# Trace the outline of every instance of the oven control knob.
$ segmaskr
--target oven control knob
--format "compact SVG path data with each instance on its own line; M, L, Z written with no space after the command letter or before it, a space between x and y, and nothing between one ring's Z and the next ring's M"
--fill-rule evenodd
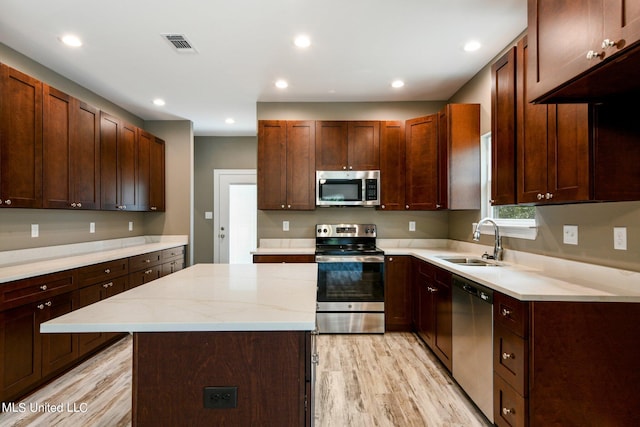
M322 229L317 229L317 233L321 233L322 231Z
M323 229L323 232L326 233L328 232L328 229L324 228L326 229Z

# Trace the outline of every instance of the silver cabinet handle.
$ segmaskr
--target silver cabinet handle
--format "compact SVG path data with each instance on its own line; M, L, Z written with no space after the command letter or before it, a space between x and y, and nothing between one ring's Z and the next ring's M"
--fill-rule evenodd
M6 199L4 203L7 205L11 205L11 203L12 203L10 199Z
M48 289L47 286L48 285L44 285L40 286L40 288L42 291L46 291Z
M538 193L537 196L536 196L538 200L542 200L544 197L542 194Z
M553 198L553 193L546 193L546 195L545 196L547 200L549 200Z
M437 292L437 288L431 287L432 286L427 286L427 290L430 292Z
M108 268L104 270L104 273L108 274L112 271Z
M348 168L345 166L343 166L343 170L346 170Z
M40 304L38 306L37 304L37 308L40 310L43 310L44 308L44 304Z
M147 274L151 274L153 271L153 269L148 269L150 270L147 270L143 273Z
M108 282L110 283L103 284L103 288L105 288L105 289L113 286L113 282Z
M504 407L502 410L502 411L504 415L515 414L515 409L511 408L511 409Z
M407 209L411 208L409 207L411 206L407 204L405 207Z
M83 207L81 206L83 205L79 202L75 205L79 208Z
M505 317L509 317L511 315L512 311L508 309L504 308L503 308L501 312L502 316Z
M614 41L609 39L604 39L601 46L604 50L605 49L618 46L616 45L618 44Z
M590 60L600 57L604 57L602 53L591 50L588 52L587 52L586 57L589 61Z
M505 360L511 359L515 359L515 355L513 353L509 353L505 352L502 354L502 358Z

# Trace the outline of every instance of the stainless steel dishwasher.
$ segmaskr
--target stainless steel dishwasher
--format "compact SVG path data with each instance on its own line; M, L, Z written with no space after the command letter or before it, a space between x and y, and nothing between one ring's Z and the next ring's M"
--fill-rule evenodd
M489 420L493 423L493 291L481 285L453 274L452 279L453 288L452 293L453 306L452 329L452 373L454 378Z

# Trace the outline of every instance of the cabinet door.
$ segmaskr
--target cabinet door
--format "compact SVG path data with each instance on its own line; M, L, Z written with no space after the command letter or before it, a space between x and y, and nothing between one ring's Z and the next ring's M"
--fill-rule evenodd
M380 170L380 122L376 121L350 121L348 124L348 170Z
M435 339L435 330L436 320L434 306L435 308L435 294L437 290L435 285L434 276L434 270L432 266L424 261L414 261L414 297L416 301L415 309L417 313L414 320L416 330L419 336L426 342L429 347L432 347Z
M548 200L552 202L579 201L591 200L592 196L590 184L591 180L589 128L590 108L588 104L558 104L549 106L548 159L548 179L547 188Z
M437 114L406 121L406 197L405 209L416 210L432 210L436 209L438 190L438 149Z
M547 162L548 158L547 145L548 129L547 125L548 107L544 104L532 104L527 101L527 65L529 49L528 50L527 36L517 43L517 126L517 184L518 192L517 203L527 203L544 202L544 196L547 192Z
M100 203L100 119L100 113L98 109L74 99L72 113L71 152L71 163L73 191L74 199L78 208L89 209L100 209Z
M0 355L2 359L0 366L0 401L6 401L17 396L26 389L40 380L41 376L41 357L42 353L39 326L41 322L41 312L36 303L30 303L13 309L0 312Z
M492 125L492 132L491 173L492 177L491 190L491 205L497 205L516 204L516 173L515 169L516 159L515 155L516 139L516 48L514 47L493 64L491 69L492 79L491 93Z
M155 137L151 140L149 157L150 161L149 186L149 209L152 211L165 211L165 141L159 138Z
M565 1L549 0L528 0L528 27L531 53L527 84L529 89L528 101L535 100L582 73L601 60L597 58L590 60L586 56L590 50L600 51L603 31L603 0L569 0Z
M348 146L348 122L344 121L316 121L316 170L346 170L348 167L348 157L349 153Z
M137 168L137 178L138 200L139 200L138 209L144 211L149 210L150 202L150 174L151 170L150 157L150 153L153 136L149 133L140 129L138 131Z
M443 269L435 268L435 277L436 289L434 301L435 325L433 349L438 357L449 370L451 370L452 364L452 300L451 273Z
M6 65L0 63L0 207L37 208L42 207L42 150L43 138L42 133L43 95L41 82Z
M78 348L76 334L64 333L46 334L41 334L42 346L42 377L59 370L72 363L78 357ZM71 292L51 299L45 303L50 304L45 308L43 322L55 318L72 311L77 304L77 294Z
M316 189L315 180L315 121L288 121L286 135L286 191L287 195L286 200L288 209L305 210L311 210L315 209L315 193Z
M387 210L405 210L405 170L406 166L405 161L405 129L404 122L400 121L384 121L380 123L380 144L381 204L380 209Z
M411 263L412 261L410 256L385 256L385 263L385 328L386 331L410 331L412 318L412 303L413 299L411 293Z
M640 40L640 3L636 0L615 0L613 1L607 1L604 8L604 29L603 38L616 42L616 46L612 46L614 53Z
M72 97L49 86L44 84L43 147L43 208L54 208L97 209L100 201L99 150L99 111L92 107Z
M119 201L121 210L138 210L139 197L137 185L137 181L138 135L137 128L124 122L121 128L121 138L118 142L118 188L120 193L120 197Z
M106 337L104 333L81 333L77 334L78 340L78 351L80 357L92 351L105 342ZM99 301L102 299L103 288L101 283L98 283L78 290L78 308L84 307Z
M101 206L103 210L117 210L119 205L118 177L118 145L121 137L120 134L122 125L120 119L102 112L100 126L100 159L101 165L100 169L101 195Z
M276 120L269 120L267 121L259 121L258 126L258 154L257 175L258 209L267 210L284 209L286 200L287 182L286 144L287 140L287 126L286 121Z

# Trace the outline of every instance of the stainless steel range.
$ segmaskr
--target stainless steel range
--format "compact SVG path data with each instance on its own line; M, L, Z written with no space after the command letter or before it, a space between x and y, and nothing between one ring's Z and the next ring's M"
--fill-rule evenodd
M384 333L384 252L376 247L376 226L372 224L318 224L316 228L316 253L315 257L318 267L317 322L319 333Z

